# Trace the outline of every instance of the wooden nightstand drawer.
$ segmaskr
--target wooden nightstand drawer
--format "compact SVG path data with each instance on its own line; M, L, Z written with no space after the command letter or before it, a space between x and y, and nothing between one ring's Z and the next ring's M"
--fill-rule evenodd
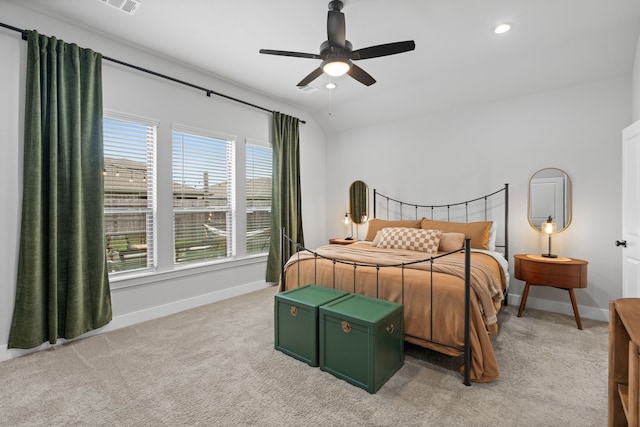
M545 263L523 260L525 261L521 261L521 271L524 273L541 273L546 275L557 276L579 277L581 273L580 265L563 264L559 263L554 264L550 263Z
M569 275L553 274L542 272L528 272L524 271L517 278L524 281L539 285L555 286L565 288L573 288L586 287L581 285L581 280L579 275Z

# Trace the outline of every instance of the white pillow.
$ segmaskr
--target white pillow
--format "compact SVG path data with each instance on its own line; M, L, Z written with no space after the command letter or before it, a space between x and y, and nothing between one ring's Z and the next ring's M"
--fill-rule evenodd
M496 243L497 225L495 221L492 221L491 228L490 226L488 244L489 251L495 251L496 247Z
M378 246L382 237L382 235L381 230L378 230L372 242L373 247L374 246Z

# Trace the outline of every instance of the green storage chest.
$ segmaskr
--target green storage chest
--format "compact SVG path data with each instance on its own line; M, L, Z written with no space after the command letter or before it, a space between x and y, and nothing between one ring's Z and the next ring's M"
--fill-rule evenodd
M320 307L320 369L363 389L373 394L404 365L403 305L362 295L350 294Z
M346 292L316 285L309 285L279 293L275 295L274 309L275 323L274 327L275 333L275 349L279 350L312 366L318 366L318 337L319 329L318 325L319 307L324 304L349 294Z

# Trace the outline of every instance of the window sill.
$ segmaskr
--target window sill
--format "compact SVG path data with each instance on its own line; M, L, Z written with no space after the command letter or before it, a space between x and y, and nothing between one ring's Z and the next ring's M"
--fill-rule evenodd
M228 259L206 263L191 264L174 266L174 270L158 271L151 271L147 270L136 272L118 274L109 278L111 290L116 290L159 282L193 275L206 274L211 272L218 271L267 262L267 254L260 254L237 259Z

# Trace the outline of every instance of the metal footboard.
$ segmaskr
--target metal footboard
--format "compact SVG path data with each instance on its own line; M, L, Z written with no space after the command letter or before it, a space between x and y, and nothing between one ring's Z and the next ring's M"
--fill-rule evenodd
M457 253L464 252L464 346L462 347L438 341L433 339L433 306L429 307L431 317L429 338L414 336L409 334L405 335L419 340L458 350L463 352L464 377L463 382L467 386L471 385L470 376L471 366L470 321L471 275L470 271L471 267L470 239L466 238L463 248L450 252L411 262L396 264L370 264L347 261L326 257L312 250L307 249L293 241L287 236L283 228L281 232L280 246L281 250L288 245L295 245L297 250L293 257L297 257L300 262L300 254L305 251L313 256L314 264L314 276L317 275L317 260L321 258L332 262L334 271L333 287L336 287L335 269L337 264L347 265L353 268L354 280L353 292L356 293L356 279L357 269L361 267L376 268L376 297L379 297L379 285L378 278L382 269L392 268L401 269L401 298L404 305L405 291L404 275L405 268L410 268L411 264L430 263L430 268L426 271L430 276L430 288L431 296L429 304L433 304L433 262L437 259L452 255ZM289 260L281 256L281 291L287 290L287 280L285 272L285 266ZM302 286L300 278L298 276L298 286ZM297 274L300 275L300 267Z

